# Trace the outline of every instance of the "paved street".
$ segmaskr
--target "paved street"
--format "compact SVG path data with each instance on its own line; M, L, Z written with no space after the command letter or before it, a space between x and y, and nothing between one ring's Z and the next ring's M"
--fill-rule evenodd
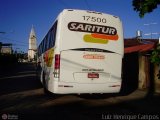
M156 119L160 119L160 112L159 108L160 104L159 100L160 96L156 94L151 98L145 98L147 92L145 91L137 90L129 94L116 94L104 95L99 97L95 94L93 97L89 96L67 95L53 96L48 96L44 95L42 86L40 82L36 78L35 68L33 64L20 64L13 68L8 71L5 70L1 72L0 77L0 118L2 117L4 120L5 115L13 119L13 118L22 120L25 119L29 120L32 119L42 119L46 120L48 119L57 120L61 119L68 120L76 119L77 120L88 120L117 119L122 119L122 117L125 119L129 119L130 116L133 119L143 119L144 117L147 119L152 118Z

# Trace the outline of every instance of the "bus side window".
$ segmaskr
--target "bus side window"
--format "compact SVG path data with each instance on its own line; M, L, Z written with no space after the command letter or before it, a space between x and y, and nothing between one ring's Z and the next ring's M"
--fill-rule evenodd
M52 28L51 33L51 38L50 43L51 41L51 47L55 46L54 45L54 33Z
M46 35L45 40L45 51L48 50L48 40Z
M44 53L45 49L45 42L43 38L42 45L42 53Z
M53 47L55 44L56 33L57 25L57 21L56 21L51 30L51 46Z
M39 57L42 53L42 42L38 48L38 55Z
M42 56L40 55L42 54L49 49L53 47L54 47L55 43L56 33L57 25L57 21L56 21L52 28L50 30L44 38L40 44L38 48L38 56Z
M47 39L48 37L48 49L52 48L51 47L51 31L49 31L48 35Z

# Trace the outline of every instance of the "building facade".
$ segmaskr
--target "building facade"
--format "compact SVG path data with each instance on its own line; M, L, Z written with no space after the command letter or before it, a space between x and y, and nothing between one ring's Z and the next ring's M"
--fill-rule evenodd
M12 54L12 44L10 43L0 43L0 53L5 54Z
M36 36L33 26L32 27L29 37L29 43L28 56L28 61L34 61L36 56L37 46Z
M158 39L142 39L140 42L138 39L134 38L132 39L125 39L124 44L125 49L124 51L125 53L124 58L124 62L123 67L124 67L123 71L124 75L126 88L130 88L134 86L135 86L135 89L139 88L140 89L149 91L147 93L153 92L160 93L160 81L157 76L160 70L160 66L157 65L152 63L151 60L151 55L153 50L156 46L158 44ZM130 87L129 85L130 83Z

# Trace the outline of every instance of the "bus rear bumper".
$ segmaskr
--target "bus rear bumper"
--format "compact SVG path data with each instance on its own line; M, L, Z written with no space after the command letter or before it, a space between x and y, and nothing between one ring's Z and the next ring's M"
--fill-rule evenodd
M53 93L58 94L77 94L90 93L88 94L97 93L116 93L120 92L121 86L121 80L117 80L117 82L103 83L87 83L89 84L85 83L75 83L61 82L53 81L51 85L50 83L50 86L48 86L48 90Z

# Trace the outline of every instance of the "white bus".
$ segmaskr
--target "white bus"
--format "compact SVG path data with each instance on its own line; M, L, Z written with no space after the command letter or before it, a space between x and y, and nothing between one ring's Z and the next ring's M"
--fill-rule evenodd
M44 91L48 91L52 93L59 94L77 94L90 93L88 94L97 93L117 93L120 91L122 82L121 75L122 60L124 52L124 45L123 34L122 23L119 17L103 13L83 10L74 10L64 9L59 15L53 25L44 38L40 44L38 48L38 58L39 68L38 70L39 76L44 88Z

